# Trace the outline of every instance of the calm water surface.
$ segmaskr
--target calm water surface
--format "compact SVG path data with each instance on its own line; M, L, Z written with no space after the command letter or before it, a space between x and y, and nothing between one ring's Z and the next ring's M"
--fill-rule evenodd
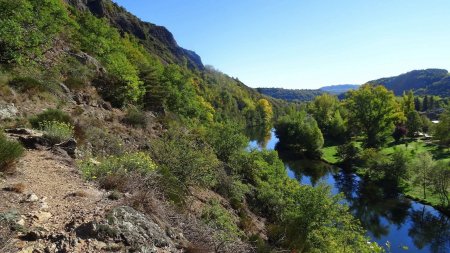
M391 252L417 252L450 253L450 218L441 213L432 207L408 199L396 192L366 182L353 173L346 173L338 168L322 162L302 159L297 160L284 157L280 152L280 157L284 162L288 175L301 183L314 186L320 184L327 184L333 194L343 193L344 198L343 202L348 205L353 215L358 218L370 237L384 247L388 241L391 245ZM248 135L250 139L249 148L274 150L278 140L272 131L258 130L249 130Z

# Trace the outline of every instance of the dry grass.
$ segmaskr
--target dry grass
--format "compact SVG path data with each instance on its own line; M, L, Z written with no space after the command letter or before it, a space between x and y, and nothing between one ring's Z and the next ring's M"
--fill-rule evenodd
M20 193L20 194L25 192L26 187L25 184L21 183L18 183L11 185L4 188L5 191L15 192L16 193Z
M100 187L106 190L116 190L121 192L125 192L127 189L129 180L127 176L120 174L111 174L106 176L99 179L99 183Z

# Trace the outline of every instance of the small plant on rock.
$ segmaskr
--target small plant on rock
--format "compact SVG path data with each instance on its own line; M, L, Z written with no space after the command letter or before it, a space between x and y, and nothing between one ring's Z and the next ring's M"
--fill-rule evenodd
M147 125L147 117L144 112L136 108L129 108L123 120L125 123L135 127L145 128Z
M136 174L144 176L155 171L156 169L156 165L148 154L141 152L129 153L119 156L111 156L98 161L90 160L81 162L80 166L85 176L90 179L97 179L102 187L109 190L125 190L127 186L128 175Z
M68 140L73 137L74 133L74 127L68 123L61 122L55 121L45 121L40 123L40 129L45 132L44 133L44 138L45 138L50 141L51 144L56 144L67 141Z

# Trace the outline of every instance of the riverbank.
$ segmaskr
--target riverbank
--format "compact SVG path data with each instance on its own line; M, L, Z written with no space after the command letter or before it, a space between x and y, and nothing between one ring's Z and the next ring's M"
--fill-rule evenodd
M396 148L403 148L409 151L409 152L412 157L419 153L427 151L431 153L436 161L450 161L450 148L441 148L437 145L430 142L426 142L422 140L410 140L409 142L398 144L392 144L381 149L380 152L388 156L392 154ZM401 187L401 193L408 198L426 205L429 205L449 216L450 216L450 207L442 207L440 197L430 189L426 189L426 198L423 197L423 187L409 184L404 187ZM337 149L338 145L330 145L322 148L322 156L321 160L332 165L339 166L339 158L337 155ZM363 177L365 175L363 168L354 172L359 176ZM361 142L355 142L356 147L361 147Z

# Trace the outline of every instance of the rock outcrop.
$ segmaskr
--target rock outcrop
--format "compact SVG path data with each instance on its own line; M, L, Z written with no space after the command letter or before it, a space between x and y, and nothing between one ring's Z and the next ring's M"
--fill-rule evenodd
M136 252L159 252L163 250L166 252L182 252L181 248L185 243L182 235L174 235L174 233L169 233L163 228L143 214L128 206L115 207L107 216L107 219L101 222L89 222L81 225L75 230L78 237L86 239L90 238L98 240L108 244L114 243L119 244L123 244L129 250Z

